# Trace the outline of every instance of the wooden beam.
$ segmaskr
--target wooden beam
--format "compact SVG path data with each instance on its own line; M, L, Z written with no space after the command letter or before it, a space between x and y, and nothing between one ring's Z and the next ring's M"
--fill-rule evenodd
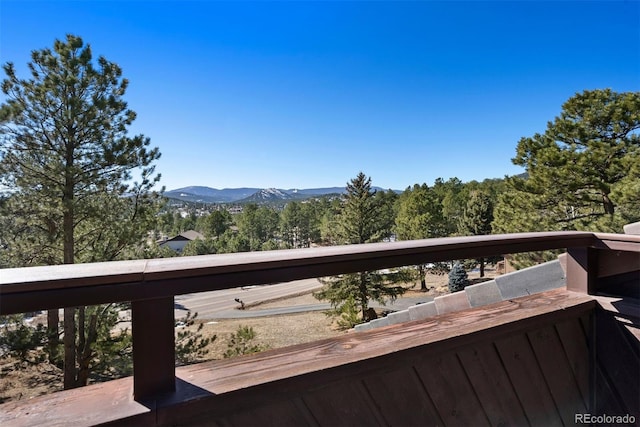
M146 300L132 301L132 327L133 347L134 381L133 393L136 401L143 402L156 398L163 394L175 391L175 336L174 297Z
M566 286L567 290L589 294L595 294L597 285L598 259L598 253L596 249L585 247L572 247L568 248L566 261L567 265L566 272Z

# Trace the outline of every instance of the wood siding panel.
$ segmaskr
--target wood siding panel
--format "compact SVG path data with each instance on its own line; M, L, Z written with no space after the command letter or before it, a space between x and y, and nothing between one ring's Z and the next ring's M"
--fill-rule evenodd
M406 368L381 375L371 376L363 381L384 419L387 425L416 426L428 426L443 425L443 422L419 378L414 368Z
M602 370L604 376L610 380L609 385L615 388L614 393L620 397L627 413L633 414L640 417L640 366L635 349L629 342L636 338L628 332L610 312L599 309L596 312L596 356L598 365ZM596 389L596 393L601 393L601 389Z
M623 414L627 412L623 407L621 398L617 392L617 389L611 385L610 378L607 378L600 366L597 366L595 370L595 387L596 391L595 404L595 409L592 413L599 414Z
M179 376L177 393L151 410L158 425L214 425L251 425L254 420L275 425L473 425L510 425L560 425L562 421L526 333L554 327L558 322L572 324L579 331L580 320L595 310L596 304L590 296L558 290L457 313L442 315L428 321L410 322L369 332L348 334L339 338L268 351L261 354L182 367L178 369ZM48 398L47 412L60 413L71 395L84 399L95 387L91 386L83 390L59 393L60 399ZM558 343L547 348L550 358L567 358L564 346ZM566 361L565 369L572 375L575 369ZM581 332L569 333L569 341L573 335L581 336ZM41 419L30 417L36 426ZM8 413L4 420L16 420ZM11 412L17 414L19 404ZM61 425L70 425L69 418Z
M541 371L532 349L525 335L519 334L497 340L495 343L508 375L518 395L530 424L536 426L562 426L563 422L557 411L544 377Z
M446 426L464 426L468 425L479 426L490 425L485 413L457 357L455 352L447 352L438 356L425 359L424 363L415 366L420 378Z
M304 402L320 425L327 426L370 426L385 425L384 420L378 412L377 408L361 382L347 381L303 395Z
M588 405L584 402L578 385L559 338L553 326L551 325L529 333L528 338L557 408L565 425L573 425L576 413L585 413Z
M304 408L296 404L298 402L288 401L281 401L262 406L253 410L243 411L239 411L228 417L216 421L216 425L227 427L254 427L282 427L289 426L294 427L312 425L319 425ZM201 419L201 425L206 425L211 424L207 419Z
M556 324L555 326L574 377L576 381L584 403L587 408L589 405L589 362L589 350L586 336L579 319L572 319Z
M458 354L467 375L480 401L488 419L492 425L507 425L511 426L528 425L524 412L513 387L503 366L496 350L492 343L483 343L461 350Z

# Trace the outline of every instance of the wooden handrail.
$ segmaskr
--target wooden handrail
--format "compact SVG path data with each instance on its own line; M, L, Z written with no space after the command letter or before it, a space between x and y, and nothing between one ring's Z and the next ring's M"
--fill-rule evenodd
M225 289L248 285L264 284L457 259L474 258L541 250L568 248L567 275L568 289L589 293L597 279L593 266L597 264L597 249L640 252L640 236L601 234L586 232L543 232L446 238L301 249L131 261L21 268L0 270L0 315L94 304L131 301L134 362L134 397L140 401L151 399L160 393L171 392L175 388L174 351L173 299L176 295Z
M0 276L0 315L66 307L159 298L197 292L219 290L248 285L275 283L354 272L457 259L472 258L521 252L574 247L590 247L594 245L594 234L587 232L544 232L443 238L301 249L209 255L160 259L2 269Z

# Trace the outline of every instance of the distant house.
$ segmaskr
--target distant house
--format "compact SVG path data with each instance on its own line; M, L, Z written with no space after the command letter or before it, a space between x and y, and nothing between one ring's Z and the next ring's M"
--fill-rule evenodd
M186 245L188 243L194 240L204 239L204 236L200 233L194 230L188 230L170 239L166 238L158 241L159 246L166 246L180 254Z

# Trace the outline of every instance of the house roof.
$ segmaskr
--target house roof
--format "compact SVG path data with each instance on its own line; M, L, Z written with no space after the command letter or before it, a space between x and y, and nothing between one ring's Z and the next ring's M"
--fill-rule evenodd
M178 235L185 238L190 241L200 239L204 239L204 236L200 233L194 230L188 230Z
M200 239L204 239L204 236L200 233L194 230L189 230L175 236L171 238L166 240L161 240L157 242L160 246L169 242L187 241L191 241Z

